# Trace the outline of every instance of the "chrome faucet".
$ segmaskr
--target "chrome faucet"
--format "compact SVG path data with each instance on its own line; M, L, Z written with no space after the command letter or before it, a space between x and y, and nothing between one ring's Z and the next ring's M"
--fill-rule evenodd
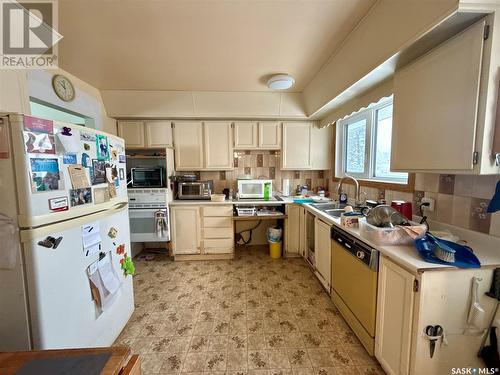
M337 190L337 194L339 197L342 191L342 185L344 180L346 179L350 179L354 182L355 186L355 205L358 206L361 204L360 197L360 188L359 183L357 179L351 176L346 174L346 175L342 177L339 181Z

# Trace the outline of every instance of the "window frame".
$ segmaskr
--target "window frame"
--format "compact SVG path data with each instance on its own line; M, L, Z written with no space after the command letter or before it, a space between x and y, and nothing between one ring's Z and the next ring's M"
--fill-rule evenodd
M379 110L394 104L392 96L388 98L384 98L377 103L359 111L343 119L336 122L336 139L339 140L336 144L336 150L335 177L339 178L347 174L360 180L398 185L402 186L407 186L411 181L411 174L407 173L406 179L398 178L386 178L375 175L376 165L376 140L378 128L377 114ZM365 171L362 173L351 173L346 171L346 166L347 156L346 152L347 146L347 132L346 130L348 126L361 120L366 119L365 166Z

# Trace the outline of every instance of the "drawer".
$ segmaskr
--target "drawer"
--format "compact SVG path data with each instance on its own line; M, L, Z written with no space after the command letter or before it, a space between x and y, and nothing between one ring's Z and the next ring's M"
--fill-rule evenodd
M204 217L203 220L203 227L206 228L232 228L233 224L232 223L232 217Z
M206 239L232 239L233 237L233 228L231 227L229 228L204 228L203 231L203 238Z
M234 247L234 243L232 238L230 239L208 239L203 241L203 248L205 249L205 253L208 250L215 253L216 252L231 252Z
M233 215L233 206L231 205L223 205L219 206L204 206L202 207L203 211L203 216L206 217L232 217Z

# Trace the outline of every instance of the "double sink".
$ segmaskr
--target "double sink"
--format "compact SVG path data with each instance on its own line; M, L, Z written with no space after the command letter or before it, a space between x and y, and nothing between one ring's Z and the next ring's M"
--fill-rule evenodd
M337 218L339 218L344 211L344 209L347 205L346 204L332 203L311 203L310 206L315 208L321 211L330 216Z

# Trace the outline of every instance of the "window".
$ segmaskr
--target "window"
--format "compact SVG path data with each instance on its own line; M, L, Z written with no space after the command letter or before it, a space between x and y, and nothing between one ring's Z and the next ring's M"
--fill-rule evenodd
M78 125L90 127L95 128L94 119L84 115L53 105L32 97L30 97L30 101L31 115L47 119L52 120L70 123Z
M393 107L392 98L383 100L375 105L337 122L337 177L348 174L356 178L405 184L408 182L408 173L392 172L390 168L392 129L392 117Z

